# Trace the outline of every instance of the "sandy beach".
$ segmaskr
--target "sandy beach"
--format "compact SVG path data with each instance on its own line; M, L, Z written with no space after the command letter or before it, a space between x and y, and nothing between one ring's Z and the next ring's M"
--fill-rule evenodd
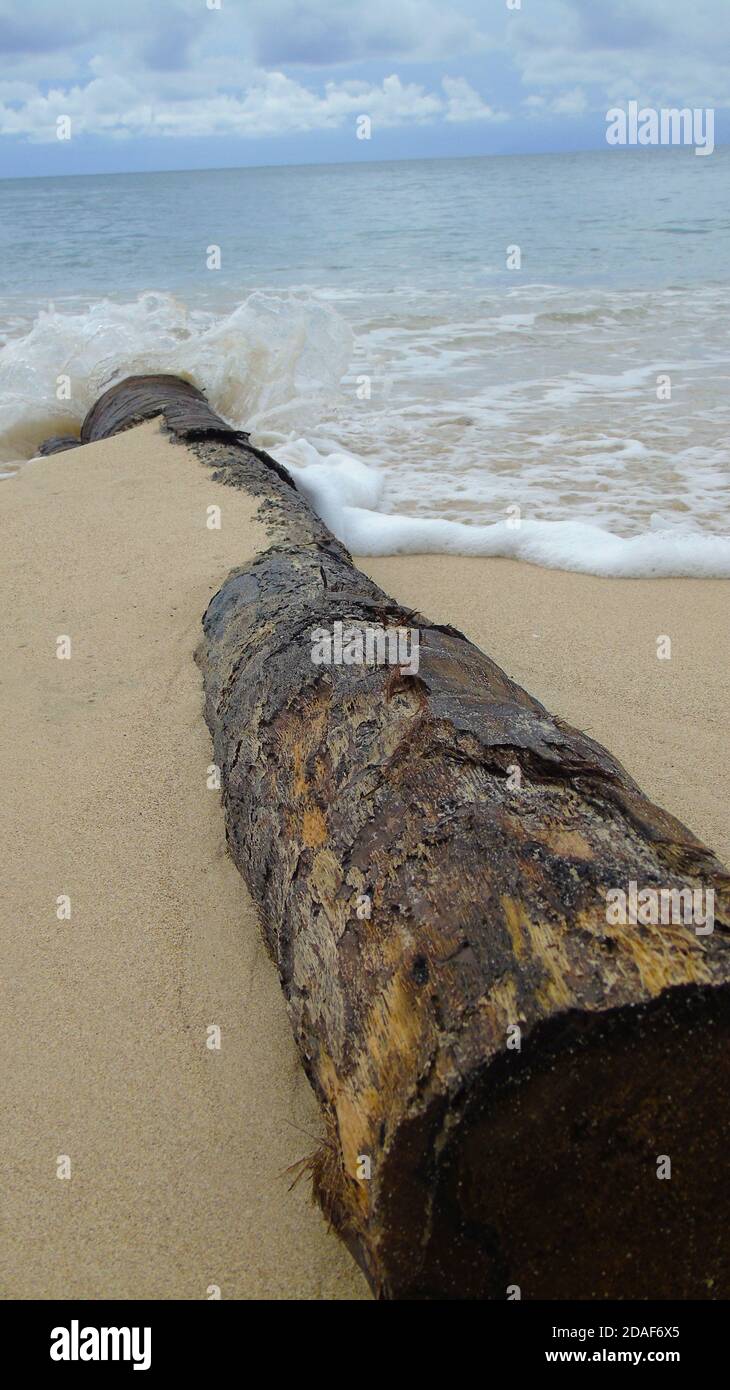
M1 943L6 1006L0 1158L4 1169L0 1293L5 1298L207 1298L218 1288L223 1298L361 1299L369 1294L355 1264L285 1169L314 1147L320 1128L317 1109L296 1055L276 974L263 949L247 891L227 855L219 795L205 785L212 749L202 715L201 679L193 659L203 610L229 570L267 544L247 494L217 485L196 458L150 423L100 444L30 463L0 485L3 546L2 839L7 862ZM608 580L540 569L508 560L418 556L361 561L362 568L401 601L461 628L547 706L607 745L652 797L682 819L727 860L730 840L722 794L730 768L721 722L728 705L727 585L713 580ZM671 636L672 660L657 660L656 638ZM222 507L221 530L207 529L207 507ZM71 637L71 659L57 658L57 639ZM71 898L71 919L56 916L60 895ZM220 1049L207 1047L211 1025L220 1027Z
M0 1292L6 1298L205 1299L214 1284L225 1298L359 1299L368 1292L353 1262L309 1201L304 1181L291 1192L285 1168L317 1145L318 1112L292 1042L277 976L264 950L244 885L226 853L219 794L205 786L212 755L194 652L206 603L231 567L259 549L264 538L245 493L215 485L201 463L149 424L99 445L30 464L2 486L3 732L3 843L6 865L1 951L5 998L1 1155L3 1186ZM206 507L222 506L221 530L206 529ZM71 660L56 658L56 638L71 636ZM71 920L57 920L58 895L71 897ZM206 1048L210 1024L221 1027L220 1051ZM71 1159L70 1180L55 1176L61 1155Z

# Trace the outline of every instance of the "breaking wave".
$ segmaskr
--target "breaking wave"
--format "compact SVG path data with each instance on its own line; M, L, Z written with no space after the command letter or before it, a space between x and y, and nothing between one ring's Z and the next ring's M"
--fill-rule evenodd
M661 448L606 426L618 404L643 400L661 361L617 365L614 372L566 371L541 380L524 356L543 323L552 338L556 325L581 333L588 322L618 324L624 310L640 317L646 312L635 293L628 304L555 304L556 292L525 286L504 314L505 297L496 297L479 321L458 321L450 304L437 310L426 294L419 313L395 304L377 311L364 300L348 318L327 293L254 291L229 312L189 307L174 295L149 292L126 304L105 300L69 312L47 309L0 348L0 459L10 464L33 456L44 436L76 431L89 407L107 386L131 373L172 372L204 388L214 408L284 463L326 522L355 554L442 553L515 557L539 565L600 575L730 577L730 540L715 523L725 482L718 480L718 449L693 445L685 420L678 423L676 442L666 428ZM483 384L488 339L514 333L524 370L518 381ZM617 484L634 501L629 524L611 498ZM371 379L385 388L364 399L356 384ZM677 507L666 505L668 476L678 495ZM717 411L710 405L705 415L716 430ZM520 504L520 516L507 515L513 502Z

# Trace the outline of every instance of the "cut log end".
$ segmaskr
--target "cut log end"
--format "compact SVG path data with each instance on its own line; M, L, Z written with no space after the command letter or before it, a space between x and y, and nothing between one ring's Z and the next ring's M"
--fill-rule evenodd
M379 1298L505 1299L515 1295L531 1299L702 1299L722 1297L730 1285L726 1170L727 1116L730 1109L730 994L727 990L670 990L657 1004L588 1018L576 1013L538 1028L523 1052L507 1054L473 1078L462 1096L445 1106L441 1097L400 1128L393 1145L383 1153L377 1199L377 1243L361 1243L356 1228L362 1217L359 1191L331 1164L314 1175L318 1200L340 1229Z

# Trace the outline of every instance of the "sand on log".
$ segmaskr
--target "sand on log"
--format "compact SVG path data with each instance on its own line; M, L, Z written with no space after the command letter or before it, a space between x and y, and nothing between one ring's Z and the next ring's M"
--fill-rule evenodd
M730 1087L730 877L711 852L674 818L650 802L609 752L544 709L459 632L403 608L354 567L348 553L313 513L282 467L215 415L200 392L173 377L131 378L106 392L83 423L82 443L154 416L198 453L220 481L258 496L273 544L254 561L231 574L205 613L199 659L222 789L229 849L257 904L266 943L278 969L301 1059L322 1107L326 1136L310 1164L317 1199L382 1298L726 1298L730 1292L725 1161ZM389 664L320 661L329 633L358 655L357 634L393 637L399 628L411 640Z

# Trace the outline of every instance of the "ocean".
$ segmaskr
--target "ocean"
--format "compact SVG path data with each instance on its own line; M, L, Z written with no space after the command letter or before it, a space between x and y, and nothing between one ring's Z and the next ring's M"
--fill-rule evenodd
M730 338L730 149L699 160L689 148L585 153L2 181L0 185L0 458L6 473L34 454L43 436L76 428L103 387L129 372L178 371L202 386L217 409L288 466L333 529L358 554L436 552L515 555L537 564L611 575L730 575Z

